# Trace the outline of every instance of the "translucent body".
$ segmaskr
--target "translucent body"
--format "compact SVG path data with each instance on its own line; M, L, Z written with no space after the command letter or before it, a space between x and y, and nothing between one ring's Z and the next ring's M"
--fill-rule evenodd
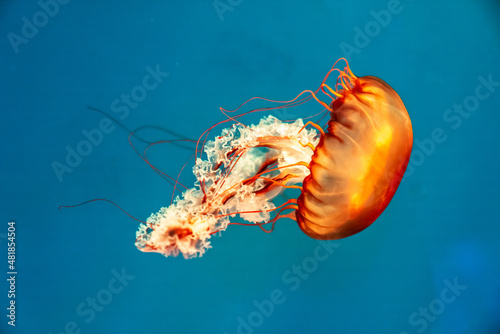
M153 214L138 228L136 246L143 252L157 252L167 256L182 255L186 258L201 256L211 247L210 239L212 235L225 230L232 223L230 219L236 216L247 221L247 225L257 225L267 232L271 232L276 221L282 217L295 220L304 233L315 239L339 239L358 233L374 222L387 206L396 192L410 158L413 138L411 122L403 102L392 88L380 79L368 76L357 78L347 66L342 72L334 67L328 73L318 90L303 92L277 109L294 107L314 98L330 113L326 133L320 125L298 119L293 122L283 122L272 116L263 117L258 124L246 126L232 117L227 118L235 123L214 139L203 144L196 152L197 158L193 170L196 180L194 187L185 191L168 206ZM298 199L292 198L279 206L272 201L287 188L301 189ZM324 83L333 71L340 72L335 87L343 87L336 91ZM320 90L333 100L329 105L320 100L317 95ZM266 230L261 225L272 223L271 230ZM304 93L311 94L308 98L298 99Z
M143 252L157 252L167 256L176 256L181 253L185 258L200 256L211 246L209 240L214 233L224 231L230 223L230 218L236 215L251 223L268 222L272 211L277 209L271 200L283 191L284 181L288 184L301 183L310 171L302 162L309 162L313 153L312 148L302 146L300 142L318 143L317 132L313 129L301 130L304 125L301 119L291 123L284 123L271 116L263 118L259 124L245 127L241 125L223 130L222 134L204 145L205 159L197 159L193 171L198 180L194 188L187 190L170 205L151 215L145 224L141 224L137 233L136 246ZM262 151L261 147L269 150Z
M317 146L310 165L311 174L304 179L302 193L298 199L297 221L301 229L309 236L318 239L339 239L358 233L373 223L388 205L397 189L409 161L413 140L411 121L404 105L397 93L383 81L374 77L363 77L354 79L354 87L346 92L339 92L343 96L331 102L331 119L328 123L328 129Z

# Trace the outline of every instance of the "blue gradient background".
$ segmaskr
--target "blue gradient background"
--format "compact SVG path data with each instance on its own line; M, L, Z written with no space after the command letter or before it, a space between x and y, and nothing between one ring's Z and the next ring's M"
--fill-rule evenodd
M238 318L247 319L256 309L254 302L268 299L272 290L281 289L286 299L253 332L258 333L413 333L500 333L499 170L500 86L455 130L443 118L445 111L474 93L481 75L500 82L500 5L499 1L401 1L402 11L350 60L356 75L377 75L394 87L405 102L413 123L415 142L427 140L435 128L442 128L448 139L419 161L415 156L418 146L414 145L413 173L406 178L386 211L371 228L339 242L333 254L293 291L281 276L313 254L318 242L305 236L292 221L280 220L274 233L268 235L255 228L233 226L212 242L213 248L200 259L186 260L139 252L133 245L138 224L111 205L101 202L58 212L58 206L98 198L112 199L141 220L170 202L172 187L140 160L127 143L127 132L117 127L60 183L50 165L55 161L64 162L67 144L74 148L84 138L82 131L96 128L104 115L86 109L87 105L109 112L112 101L141 83L148 66L159 66L170 75L122 121L126 126L157 125L196 139L211 124L224 119L218 107L233 108L254 95L286 100L305 89L315 89L335 60L343 56L340 43L354 44L356 26L361 29L374 18L370 12L387 8L388 1L243 1L219 17L211 1L69 2L26 44L21 44L16 55L7 37L8 32L21 33L22 17L31 18L41 8L34 2L3 1L0 8L0 123L1 147L0 256L5 273L7 220L17 221L17 327L7 326L7 284L3 278L0 288L1 312L0 333L60 333L71 320L85 333L238 333ZM112 269L136 277L91 321L76 312L78 305L107 287L112 277ZM454 278L467 288L425 327L409 323L410 316L434 301ZM174 176L191 153L168 145L153 149L150 159L166 172ZM165 136L152 130L143 134L155 140ZM189 169L182 180L192 185Z

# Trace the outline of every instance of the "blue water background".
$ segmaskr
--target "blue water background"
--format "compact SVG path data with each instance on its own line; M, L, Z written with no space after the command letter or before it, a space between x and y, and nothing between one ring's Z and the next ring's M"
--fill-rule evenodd
M393 5L394 1L220 1L230 8L219 14L212 1L71 1L58 7L58 12L40 27L36 35L14 48L8 33L22 35L23 17L32 22L42 7L34 1L2 1L0 12L0 107L1 162L0 241L3 277L7 277L7 221L16 220L17 232L16 328L7 325L8 286L2 278L0 333L491 333L500 333L499 161L500 85L476 89L485 79L500 83L500 3L496 1L401 1L387 23L375 23L375 14ZM109 203L99 202L59 211L59 205L79 203L96 197L113 200L137 218L144 219L170 202L172 188L135 154L127 142L127 132L117 125L70 171L57 178L53 162L65 163L67 147L75 149L85 137L82 131L97 129L104 115L86 108L90 106L112 114L111 103L142 83L149 66L170 74L120 121L130 129L153 124L195 140L210 125L225 119L218 107L233 108L255 95L286 101L305 89L316 89L333 62L345 55L346 44L358 48L350 56L350 65L357 76L376 75L385 80L400 94L412 118L415 142L411 169L385 213L364 232L329 245L332 253L306 235L290 220L279 221L273 234L265 234L257 228L233 226L212 241L213 247L201 258L189 260L139 252L133 244L138 224ZM150 159L168 174L175 176L192 152L175 146L161 145L151 150ZM446 110L467 102L471 111L460 115ZM149 129L143 135L153 141L166 137L163 133ZM89 300L99 297L102 303L98 311L90 311ZM359 30L371 29L369 41L356 39ZM122 284L112 279L122 270L129 277ZM182 179L191 186L190 163ZM293 273L294 266L305 267L311 272ZM317 113L321 108L312 102L310 109ZM437 130L440 140L430 142ZM264 300L277 299L272 307ZM255 122L262 114L247 120ZM324 261L313 258L319 253Z

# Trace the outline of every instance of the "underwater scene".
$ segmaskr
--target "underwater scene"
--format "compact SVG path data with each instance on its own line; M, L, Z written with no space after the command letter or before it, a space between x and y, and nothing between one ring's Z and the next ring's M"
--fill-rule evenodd
M2 267L0 333L44 334L123 333L194 333L247 334L271 333L408 334L500 334L500 226L499 222L500 110L500 1L369 0L263 1L232 0L79 2L68 0L43 0L26 2L4 1L0 4L0 103L1 107L0 248Z

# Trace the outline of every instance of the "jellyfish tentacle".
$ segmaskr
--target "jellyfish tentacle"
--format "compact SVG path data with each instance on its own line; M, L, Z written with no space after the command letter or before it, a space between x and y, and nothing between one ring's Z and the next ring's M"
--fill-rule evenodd
M318 239L333 239L346 237L362 230L372 223L386 207L397 189L409 159L413 138L410 119L402 102L396 92L381 80L374 77L355 77L346 60L340 59L347 63L342 70L335 63L316 90L304 90L290 101L275 101L256 97L248 100L235 110L220 109L227 118L206 130L197 141L193 171L197 179L195 187L186 190L167 207L154 214L138 229L136 245L141 250L158 252L166 256L182 255L187 258L201 256L210 246L210 237L225 230L229 225L257 226L267 233L271 233L279 219L289 218L295 221L306 235ZM283 122L272 116L264 117L259 124L246 125L239 121L240 117L255 112L293 107L315 99L324 109L316 115L324 114L318 122L307 121ZM284 103L280 106L256 109L234 116L230 114L254 99ZM215 127L227 122L234 123L213 140L208 140L208 136ZM301 190L298 199L290 199L282 193L287 189ZM326 83L333 71L339 73L332 87ZM327 114L331 115L325 131L319 124ZM278 205L272 202L279 195L285 196L285 203ZM331 99L330 105L318 98L320 91ZM247 223L230 221L234 216L238 216Z

